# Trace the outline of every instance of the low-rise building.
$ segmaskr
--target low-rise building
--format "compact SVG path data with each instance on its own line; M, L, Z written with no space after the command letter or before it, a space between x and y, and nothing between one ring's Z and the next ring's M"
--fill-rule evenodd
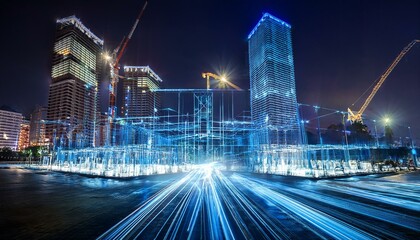
M23 118L21 113L19 113L9 107L3 106L0 109L0 148L8 147L15 151L16 151L18 147L19 135Z

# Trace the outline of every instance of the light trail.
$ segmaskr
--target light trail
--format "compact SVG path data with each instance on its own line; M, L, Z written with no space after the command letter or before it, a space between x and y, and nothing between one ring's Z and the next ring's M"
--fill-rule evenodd
M408 228L417 232L420 227L420 220L416 217L412 217L401 213L356 201L343 197L332 196L322 193L317 188L317 191L304 189L294 188L266 181L253 179L253 181L273 189L291 194L296 200L296 196L309 199L311 204L316 206L318 210L322 209L323 212L330 213L339 217L340 218L358 225L364 225L369 227L394 238L398 238L398 235L391 231L363 219L351 217L337 211L332 210L331 206L341 209L343 211L349 211L370 218L374 218L380 221L384 221L404 228ZM315 203L317 202L326 203L330 207L326 207ZM328 183L317 184L328 190L329 186L323 186ZM328 181L331 184L336 184L336 182ZM353 189L345 190L351 192ZM323 180L318 182L324 182Z
M415 202L419 195L415 196L414 191L419 193L420 188L411 187L413 192L408 195L413 197L409 204L402 205L400 202L407 201L407 195L403 194L398 194L398 190L407 184L376 182L369 191L381 190L384 184L394 186L393 191L388 187L388 193L394 192L395 196L401 195L400 201L394 196L391 201L387 201L388 196L379 192L374 193L367 191L365 195L360 191L353 195L353 191L357 191L362 184L353 182L350 185L334 186L342 182L326 180L316 182L313 184L305 184L298 187L289 187L286 185L274 182L253 178L252 181L272 189L277 192L286 193L294 199L298 199L301 202L306 202L325 212L351 223L361 228L376 230L377 235L383 235L397 239L402 237L385 227L380 226L377 224L383 221L400 227L409 229L415 232L419 232L420 226L420 220L418 216L420 210L415 206L419 203ZM342 211L348 211L358 215L363 215L364 218L353 217L334 210L332 207L338 208ZM366 199L371 200L373 194L375 203L367 204L360 200L350 200L355 196ZM340 194L340 196L335 195L329 196L323 191L332 189L340 193L346 193L346 195ZM383 203L395 203L389 208L380 207L377 205L383 205ZM395 210L396 207L405 208L402 213ZM374 183L363 182L365 188ZM365 218L371 219L372 218L379 221L373 223ZM304 198L309 199L309 201L305 201ZM411 212L412 216L406 214ZM413 202L414 207L410 205Z
M285 208L304 220L308 223L323 231L331 237L338 239L374 239L375 237L333 217L295 200L282 194L255 182L239 176L235 176L234 178L248 188L253 190L256 195L262 199L264 199L271 204L282 209Z
M230 212L234 215L235 222L240 226L247 226L246 222L244 218L248 218L248 224L251 223L258 232L260 236L262 236L266 239L290 239L291 233L287 232L286 228L282 229L277 226L282 226L282 223L277 221L266 214L260 209L252 202L236 187L232 183L229 179L225 177L218 170L217 175L218 179L223 186L223 188L227 190L225 194L222 193L224 199L228 204ZM246 227L242 230L242 234L247 238L253 234ZM258 238L258 236L253 236L253 238ZM232 197L233 201L229 199Z
M271 179L265 179L260 175L223 173L210 165L203 165L180 178L150 197L145 203L102 235L98 239L290 239L380 239L384 238L405 239L418 235L420 227L419 210L415 201L419 197L420 185L414 185L405 188L410 191L406 193L398 193L399 184L372 179L354 182L322 180L314 181L301 180L281 182ZM394 207L407 210L409 212L398 212ZM404 201L412 206L400 204L399 200Z
M373 188L365 188L363 191L353 184L344 184L336 183L332 184L331 182L328 184L324 184L323 187L330 189L337 192L344 193L349 195L356 196L368 199L379 202L385 203L403 208L406 208L411 210L420 211L420 203L417 199L413 198L412 200L402 199L401 198L388 196L385 194L377 192L371 192L377 190Z
M183 184L191 180L195 172L191 172L186 176L163 189L154 195L147 201L141 206L132 213L115 225L97 239L124 239L132 237L132 233L134 232L135 228L147 218L151 216L151 215L159 206L164 204L171 194L179 192L179 188L183 186ZM174 199L169 199L170 201Z

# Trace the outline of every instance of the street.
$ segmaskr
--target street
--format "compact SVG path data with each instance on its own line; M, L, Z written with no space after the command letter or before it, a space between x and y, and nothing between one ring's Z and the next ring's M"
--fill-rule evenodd
M151 176L126 180L87 177L78 175L36 171L24 169L0 169L1 217L0 215L1 239L20 238L62 238L141 239L198 239L332 239L382 239L386 238L401 239L415 239L420 233L420 204L418 200L420 193L420 172L391 175L376 175L324 180L312 180L300 178L244 173L222 172L209 165L205 165L189 173L169 175Z

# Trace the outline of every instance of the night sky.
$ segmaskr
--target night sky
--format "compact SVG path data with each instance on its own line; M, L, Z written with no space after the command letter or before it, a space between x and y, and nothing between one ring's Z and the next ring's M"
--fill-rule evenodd
M388 67L404 46L414 39L420 39L420 1L348 1L344 0L330 1L276 1L215 0L189 1L151 0L122 60L122 65L148 65L163 79L165 88L205 88L205 82L200 73L204 71L216 72L222 70L231 72L230 80L245 89L249 89L247 37L264 12L268 12L292 25L293 45L298 102L335 109L346 110ZM105 40L105 49L112 51L129 31L144 1L116 1L112 4L107 1L8 1L0 7L2 41L0 105L8 105L28 115L36 104L47 106L51 61L56 19L75 14L94 33ZM393 120L392 126L399 136L408 136L407 126L411 126L415 137L420 138L420 44L417 44L404 58L385 82L366 111L367 118L379 120L388 114ZM335 119L322 119L321 125L326 126L341 119L337 115ZM354 108L357 112L367 95Z

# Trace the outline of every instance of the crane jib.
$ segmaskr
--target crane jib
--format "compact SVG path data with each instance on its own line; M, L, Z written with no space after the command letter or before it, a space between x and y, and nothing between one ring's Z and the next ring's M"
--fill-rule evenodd
M410 50L416 43L420 41L416 39L411 42L405 47L404 48L394 60L390 66L387 69L381 76L380 79L373 89L370 95L369 95L360 109L356 114L349 108L348 109L348 119L352 122L353 122L357 121L362 122L362 115L379 89L382 85L383 83L396 66L400 61Z

